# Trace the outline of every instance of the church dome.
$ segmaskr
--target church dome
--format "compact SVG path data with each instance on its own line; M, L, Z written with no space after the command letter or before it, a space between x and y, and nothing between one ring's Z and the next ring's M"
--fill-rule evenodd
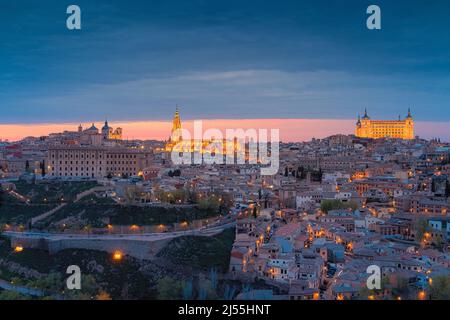
M96 128L93 122L91 127L86 130L89 131L93 131L98 132L97 126Z

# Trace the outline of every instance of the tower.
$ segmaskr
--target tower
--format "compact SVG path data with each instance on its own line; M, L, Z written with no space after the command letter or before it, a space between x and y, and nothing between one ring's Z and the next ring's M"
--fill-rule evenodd
M365 108L365 112L363 118L363 120L370 120L370 117L369 117L367 112L367 108Z
M407 116L405 120L405 135L404 139L414 139L414 120L411 113L411 109L409 107Z
M368 137L370 134L370 127L371 121L369 116L368 115L367 108L365 108L364 115L361 119L359 114L358 116L358 120L356 126L356 132L355 132L357 137Z
M173 119L170 141L175 143L180 141L182 140L181 125L181 121L179 112L179 108L177 105L176 110Z
M106 118L104 125L101 130L102 132L103 138L105 139L109 139L110 135L110 128L107 120Z

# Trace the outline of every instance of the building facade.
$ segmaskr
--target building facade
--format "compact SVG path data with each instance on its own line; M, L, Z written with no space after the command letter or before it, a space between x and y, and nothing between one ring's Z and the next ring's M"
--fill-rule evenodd
M398 119L400 120L371 120L367 113L367 109L362 119L358 115L358 120L356 126L356 136L360 138L370 138L374 139L387 138L395 138L400 139L411 140L415 138L414 131L414 121L412 116L410 110L408 110L408 115L404 120Z
M147 151L122 147L66 146L53 146L49 148L46 159L47 171L47 175L54 177L67 178L75 178L79 177L92 178L100 178L110 176L127 176L142 175L142 171L152 163L152 153Z

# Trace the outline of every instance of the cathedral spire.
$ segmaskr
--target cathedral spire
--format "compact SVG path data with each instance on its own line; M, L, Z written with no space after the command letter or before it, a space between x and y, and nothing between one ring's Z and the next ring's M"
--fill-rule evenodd
M408 113L407 118L412 118L411 109L412 108L408 108Z
M171 141L176 142L182 140L181 131L181 120L179 112L179 107L180 106L176 105L176 109L173 120L171 135Z

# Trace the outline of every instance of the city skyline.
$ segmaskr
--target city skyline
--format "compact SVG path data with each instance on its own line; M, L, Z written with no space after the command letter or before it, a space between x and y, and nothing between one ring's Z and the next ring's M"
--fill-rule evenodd
M354 134L356 120L348 119L235 119L211 119L203 121L205 129L212 128L216 128L220 130L241 128L246 129L256 128L280 129L280 137L283 142L302 142L311 140L313 138L322 139L337 134ZM0 124L0 140L17 141L27 137L38 137L65 131L75 131L80 123L70 122L65 123L29 124ZM157 140L164 141L169 138L172 122L168 120L166 121L138 121L134 122L120 121L108 121L111 126L116 127L122 127L124 130L123 138L129 140ZM448 123L444 122L436 122L416 121L416 133L420 138L431 139L438 138L444 141L450 141L450 132L448 132ZM183 127L191 131L194 120L185 120L182 113ZM93 122L87 122L82 124L84 128L89 127ZM100 129L103 121L93 121Z

